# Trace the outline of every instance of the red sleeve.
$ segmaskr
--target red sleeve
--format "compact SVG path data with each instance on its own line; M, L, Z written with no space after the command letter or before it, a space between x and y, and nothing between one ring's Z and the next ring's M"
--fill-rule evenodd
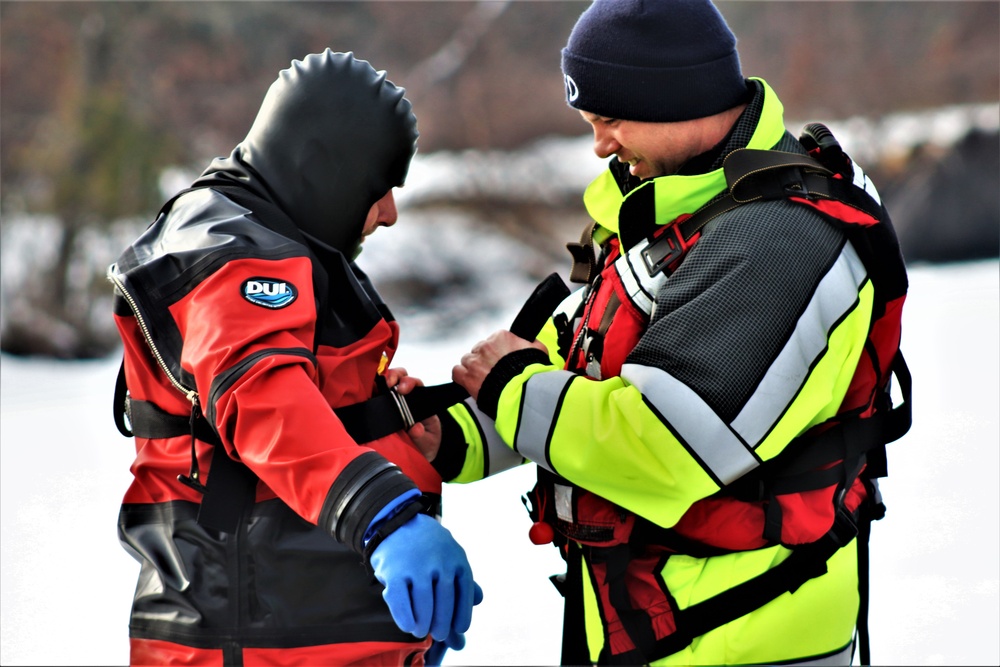
M253 259L230 261L170 308L184 341L182 365L194 375L204 412L216 429L231 456L243 462L292 509L309 521L317 524L338 478L353 461L364 454L370 464L378 456L371 449L357 445L343 427L319 389L314 348L316 313L310 260L302 257L274 261ZM261 306L243 296L247 280L267 281L273 291L294 290L294 298L280 308ZM381 495L370 502L382 502Z

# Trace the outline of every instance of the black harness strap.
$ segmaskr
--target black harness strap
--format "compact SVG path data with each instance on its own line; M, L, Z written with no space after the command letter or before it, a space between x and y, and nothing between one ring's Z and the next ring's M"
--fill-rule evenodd
M251 509L254 503L258 478L246 465L231 458L220 442L214 446L211 467L211 485L205 485L205 489L198 513L198 522L205 527L228 533L235 533L239 522L240 516Z
M509 328L510 332L526 340L533 341L556 309L570 294L570 290L558 273L552 273L539 283L522 306Z
M881 519L885 511L885 507L880 504L871 509L862 509L862 514L859 520L859 532L857 540L858 556L858 580L859 602L858 618L856 625L858 636L859 650L861 665L871 665L870 650L870 643L868 627L870 588L869 555L869 543L872 521Z
M839 470L835 468L819 469L839 461L852 462L864 456L870 465L865 477L884 477L886 473L884 461L884 446L902 437L909 430L912 420L912 378L902 353L898 351L890 369L898 380L902 401L898 406L881 410L866 418L851 416L836 422L820 433L802 436L791 443L781 455L761 464L758 468L727 487L727 492L743 500L756 501L772 494L786 494L826 487L838 481Z
M583 577L590 575L584 571L581 550L571 544L565 556L567 565L565 577L560 581L559 575L554 575L550 578L564 599L564 607L560 665L587 665L591 664L587 640L583 593Z
M676 632L656 642L645 655L648 661L657 660L686 648L694 639L760 608L786 592L793 593L806 582L827 573L827 560L858 535L858 527L853 518L844 511L839 511L832 529L818 541L798 547L779 565L720 594L684 609L675 612Z
M361 445L402 430L407 430L416 423L439 413L448 407L467 398L468 394L462 387L454 383L414 388L411 393L404 397L393 389L389 389L368 400L333 410L353 439Z

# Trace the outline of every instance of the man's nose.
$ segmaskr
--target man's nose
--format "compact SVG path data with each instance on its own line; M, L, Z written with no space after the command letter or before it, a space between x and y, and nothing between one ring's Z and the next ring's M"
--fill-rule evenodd
M621 146L608 131L595 127L594 130L594 141L593 150L598 157L604 159L608 158L617 153Z
M387 193L378 203L378 221L385 227L391 226L397 222L398 216L398 212L394 198L393 189L390 189Z

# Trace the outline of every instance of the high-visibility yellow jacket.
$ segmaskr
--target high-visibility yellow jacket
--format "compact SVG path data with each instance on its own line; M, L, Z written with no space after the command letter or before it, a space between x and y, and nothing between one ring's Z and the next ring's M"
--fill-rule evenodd
M537 463L542 481L532 497L535 512L554 525L570 570L568 596L584 612L575 659L597 663L756 664L793 660L850 661L859 605L856 541L849 541L828 560L825 574L795 584L795 590L683 641L685 610L773 570L799 548L828 536L838 516L852 516L876 488L857 477L864 460L837 463L841 476L823 487L755 495L740 486L793 444L846 415L867 417L884 391L898 345L902 295L888 303L877 292L866 263L843 229L810 206L783 198L742 205L711 220L671 272L651 274L643 268L643 253L660 232L728 191L721 163L733 150L748 148L806 154L800 143L784 129L781 103L764 81L749 80L756 93L709 171L637 182L614 165L590 185L583 200L596 223L594 241L604 249L598 277L565 300L539 336L550 354L522 351L508 356L488 377L477 404L467 401L449 411L463 433L464 446L446 448L452 481L470 482L528 460ZM881 208L875 189L855 164L854 181Z

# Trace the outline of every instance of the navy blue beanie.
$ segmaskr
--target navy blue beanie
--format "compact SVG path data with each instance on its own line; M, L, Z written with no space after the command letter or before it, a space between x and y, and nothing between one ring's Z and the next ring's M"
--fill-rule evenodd
M568 104L576 109L615 119L654 122L674 122L711 116L738 105L747 97L746 83L742 74L734 35L711 0L596 0L579 18L561 55Z

